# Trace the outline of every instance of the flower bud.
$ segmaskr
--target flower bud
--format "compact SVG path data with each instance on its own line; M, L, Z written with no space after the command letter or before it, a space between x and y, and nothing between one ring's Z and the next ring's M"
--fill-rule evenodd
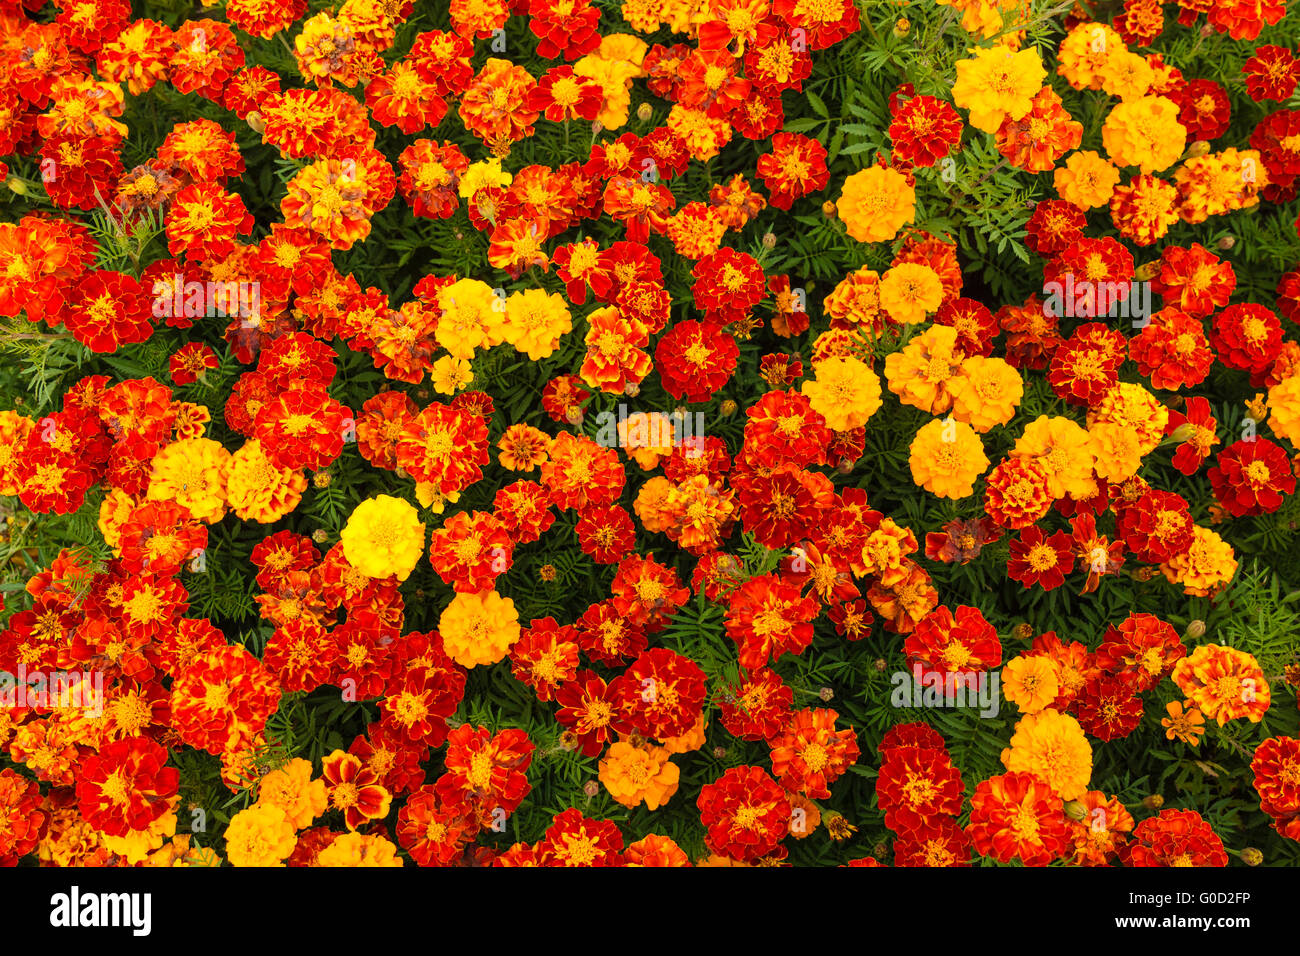
M1206 140L1196 140L1188 147L1183 155L1182 160L1184 161L1206 155L1210 150L1210 143Z
M713 749L713 755L715 759L724 759L727 755L727 748L720 746L718 746Z
M639 395L640 391L639 383L633 382L626 382L624 389L624 394L628 397L635 397Z
M589 797L596 797L599 793L600 789L598 781L590 780L584 784L584 793Z
M592 136L598 136L604 129L603 124L598 121L592 122Z
M770 250L774 248L777 242L777 238L775 234L769 231L763 235L761 241L764 248Z
M1246 847L1241 852L1241 858L1244 863L1249 866L1258 866L1264 861L1263 853L1258 848L1252 847Z
M653 109L650 103L646 102L639 105L637 112L637 116L640 121L644 122L650 120L653 114Z
M5 184L10 191L20 196L26 196L28 193L28 188L26 182L15 176L9 176Z
M1066 801L1063 808L1065 815L1069 818L1076 821L1083 821L1087 815L1086 807L1079 801L1076 800Z
M887 661L883 658L879 658L874 661L873 665L876 671L882 673L887 669L888 665Z
M332 474L328 471L320 471L313 474L312 481L314 487L318 489L328 488L332 481Z
M1183 640L1196 640L1203 636L1206 632L1206 625L1204 621L1198 619L1190 622L1183 636Z
M566 408L565 413L566 420L571 424L576 425L581 424L585 416L584 410L580 406L573 405Z
M830 702L834 697L834 692L832 688L825 686L819 689L819 697L824 702Z
M1155 277L1160 271L1160 261L1156 260L1145 264L1136 269L1135 274L1135 278L1140 281L1149 281Z
M265 121L259 111L251 111L245 119L248 125L256 132L260 134L264 134L266 127Z
M722 416L728 417L734 414L738 409L737 403L733 400L728 399L723 401L720 406L719 411Z
M1236 243L1236 239L1233 235L1228 235L1223 237L1216 242L1216 247L1222 251L1227 251L1232 249Z
M329 538L328 532L323 529L318 529L312 533L312 540L318 544L323 544L327 542Z
M836 214L836 206L834 202L828 200L822 204L822 211L825 218L833 218Z
M1034 630L1032 625L1027 622L1022 622L1016 626L1013 633L1016 639L1022 641L1031 641L1034 636Z
M910 31L910 22L905 18L899 18L896 22L893 29L893 35L897 38L902 38L908 35Z
M1158 794L1153 794L1146 797L1141 801L1143 806L1149 810L1159 810L1163 805L1164 801L1162 796Z

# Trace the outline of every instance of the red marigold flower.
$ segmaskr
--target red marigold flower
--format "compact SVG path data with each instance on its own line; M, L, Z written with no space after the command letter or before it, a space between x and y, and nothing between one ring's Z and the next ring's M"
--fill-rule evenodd
M1063 532L1057 532L1048 538L1036 525L1022 530L1019 538L1011 543L1007 572L1009 577L1020 582L1026 589L1038 583L1046 590L1051 590L1062 585L1074 562L1073 541Z
M1025 242L1033 251L1046 258L1057 255L1083 236L1083 229L1086 225L1086 214L1072 203L1060 199L1039 201L1025 226L1027 234Z
M960 116L950 104L935 97L927 96L913 96L905 100L893 110L888 132L892 145L894 157L911 166L930 167L949 154L952 148L960 142L963 126Z
M1038 462L1029 458L1010 458L1001 462L987 475L984 505L987 516L1003 528L1022 529L1035 523L1047 514L1052 502L1048 489L1049 480L1046 472Z
M752 96L751 84L747 79L736 75L738 61L727 48L707 48L702 45L690 53L677 67L677 84L674 90L677 102L688 109L704 111L711 117L723 117Z
M219 368L220 362L215 352L203 342L188 342L169 357L168 366L171 380L176 385L186 385L205 378L207 372Z
M589 506L579 511L578 520L575 530L582 551L601 564L615 564L634 547L636 528L626 509L618 505L602 506Z
M593 757L599 754L605 745L631 729L617 703L621 694L621 676L607 683L592 671L579 671L574 679L563 683L554 695L559 708L556 714L556 720L573 735L576 749L580 749L584 756Z
M812 622L820 609L815 598L802 596L800 586L769 574L756 576L747 581L732 593L725 620L725 630L738 647L740 666L752 670L766 666L770 660L774 662L787 652L799 655L810 644L813 636Z
M326 781L329 806L343 812L346 826L351 832L367 822L387 817L393 794L379 784L377 774L357 756L337 749L322 760L322 778Z
M967 831L977 852L1005 863L1018 856L1025 866L1045 866L1064 854L1071 846L1070 833L1059 797L1043 782L1029 773L1016 772L990 777L977 785L971 799L971 818Z
M431 666L411 666L380 703L381 725L388 729L405 744L439 747L448 737L448 720L460 705L464 690L465 672L446 657L438 646L436 656L442 658Z
M1136 680L1139 693L1150 690L1171 672L1176 662L1186 656L1186 650L1177 632L1171 625L1148 613L1134 611L1118 627L1108 626L1103 642L1095 652L1096 664L1109 673L1130 675Z
M617 499L625 486L626 476L616 448L603 447L585 436L578 436L562 430L552 443L548 460L541 465L541 483L548 491L554 504L561 509L581 509L589 505L606 505Z
M1221 839L1198 812L1191 810L1165 809L1156 816L1143 821L1134 829L1132 841L1121 855L1121 859L1129 866L1142 867L1204 866L1224 867L1229 861Z
M696 280L693 290L696 307L704 311L709 319L724 324L745 318L765 296L765 277L761 266L751 255L725 248L703 258L693 267L692 274Z
M661 741L684 734L694 726L702 713L706 692L706 675L692 659L665 648L656 648L643 652L628 668L621 680L618 702L620 709L633 729L641 734Z
M826 165L827 150L819 141L799 134L780 132L772 136L772 153L759 155L756 172L770 191L770 203L777 209L789 210L794 200L824 189L829 181L829 172Z
M650 633L662 629L689 597L689 590L681 585L677 573L672 567L660 564L651 556L629 553L618 564L617 572L611 584L614 604L625 618Z
M1141 374L1150 376L1153 388L1176 390L1199 384L1205 379L1215 359L1200 321L1175 307L1167 307L1154 314L1148 323L1130 343L1130 354L1137 364Z
M904 649L911 667L921 667L923 682L933 672L941 676L979 673L998 667L1002 661L1002 647L995 628L987 622L978 608L962 605L958 607L955 615L946 605L940 605L919 620L904 642ZM959 676L958 681L967 679Z
M838 712L828 709L803 709L793 714L791 721L768 741L772 759L772 772L787 790L802 793L811 799L828 799L830 795L829 785L842 776L861 754L853 728L834 730Z
M301 691L310 693L326 682L331 674L330 662L334 651L334 645L324 627L313 621L302 619L287 622L276 629L268 640L262 659L264 664L273 671L282 687L289 692Z
M1031 99L1032 109L1021 118L1013 120L1008 114L995 134L995 143L999 151L1012 165L1030 172L1044 172L1052 169L1060 158L1081 144L1083 128L1064 108L1060 96L1049 86L1045 86Z
M492 512L459 512L445 520L442 527L432 530L429 551L430 562L439 576L458 593L476 594L495 589L496 578L512 567L514 543L505 525Z
M172 807L179 790L179 770L166 766L168 751L151 739L142 736L126 738L106 744L79 762L76 788L79 813L92 827L110 836L119 837L146 829Z
M175 678L172 688L172 709L173 725L185 743L217 755L244 746L262 732L267 720L279 705L281 689L268 668L241 645L226 645L198 655Z
M960 772L943 747L912 746L890 749L881 765L875 786L879 805L885 816L885 826L895 832L916 840L918 831L923 832L938 824L942 818L956 816L961 812L965 788Z
M713 782L702 786L697 802L706 831L706 843L713 852L746 862L752 861L773 852L788 833L791 814L786 791L759 766L738 766L728 770Z
M209 182L200 182L187 187L177 194L166 217L166 230L169 252L174 255L184 254L191 259L200 260L216 259L229 254L236 248L236 235L251 233L254 220L238 195L225 192L219 185Z
M644 630L624 618L613 600L606 600L590 606L576 622L577 638L581 650L591 659L613 666L621 666L626 660L639 654L646 648L648 641Z
M118 179L123 175L123 168L118 152L121 137L116 134L92 136L61 134L45 140L41 147L41 166L54 174L43 184L52 202L64 209L89 210L98 206L97 193L105 198L111 196Z
M930 819L917 828L909 831L894 841L894 865L900 867L967 867L971 865L971 841L965 830L952 819L939 815Z
M1123 334L1100 323L1092 322L1081 326L1052 353L1048 368L1048 381L1055 393L1073 405L1094 406L1118 383L1118 371L1126 357L1128 341Z
M1272 45L1255 47L1254 54L1243 63L1242 71L1245 75L1247 91L1251 98L1257 102L1265 100L1287 101L1292 96L1300 79L1300 63L1290 49Z
M579 648L576 640L577 630L571 625L559 625L551 616L531 621L529 625L522 629L520 640L510 647L509 655L514 676L534 690L540 701L546 702L554 699L560 686L576 677L579 660Z
M1137 694L1137 677L1128 671L1117 674L1103 674L1090 678L1080 690L1070 705L1085 732L1104 741L1126 738L1140 724L1143 713L1143 701Z
M955 519L946 523L940 532L927 532L925 540L925 554L927 558L948 563L956 562L967 564L979 555L985 546L999 540L1002 535L1001 529L988 517L974 519Z
M439 797L434 787L424 786L412 793L398 813L396 832L397 843L409 852L419 866L452 866L462 858L466 848L473 840L480 828L475 818L466 813L464 805L447 803Z
M850 0L828 0L824 3L810 4L797 0L775 0L771 12L787 24L792 34L792 40L799 49L819 50L827 48L858 31L860 25L858 7Z
M365 89L366 103L375 120L385 127L396 127L409 136L425 128L438 127L447 112L447 102L437 93L437 84L426 77L417 64L409 60L398 60L386 71L372 78Z
M789 722L792 716L793 692L773 670L761 668L749 672L736 687L727 689L720 702L721 722L728 732L742 740L751 741L767 740L777 735Z
M0 866L16 866L21 859L32 853L45 836L50 822L50 815L42 809L43 798L36 781L27 779L12 769L6 768L0 771L0 862ZM84 781L85 763L82 768Z
M433 84L438 95L448 98L458 96L468 85L474 74L471 64L473 53L473 42L471 38L461 36L456 33L433 30L420 33L415 37L408 57L415 65L427 82Z
M619 175L611 179L605 188L602 199L605 213L615 220L623 222L626 227L628 241L640 244L647 242L651 231L662 233L667 225L670 213L676 206L676 200L671 191L664 185Z
M777 94L786 89L801 90L803 82L811 75L812 63L806 44L797 44L786 26L772 18L764 18L758 25L753 42L746 46L744 57L745 74L760 91ZM665 92L656 95L669 95Z
M635 385L641 382L653 367L653 362L649 354L642 349L649 344L649 328L639 320L624 316L617 308L607 307L595 311L588 316L589 328L585 338L587 349L580 372L583 381L606 392L617 394L624 392L629 384Z
M1123 538L1125 545L1139 560L1153 564L1162 563L1174 556L1187 552L1193 541L1193 522L1187 501L1175 493L1152 489L1142 494L1135 502L1119 510L1117 516L1116 534Z
M555 514L552 510L548 493L541 485L533 481L520 480L497 491L494 501L495 513L505 526L512 539L521 544L536 541L555 522Z
M1209 5L1207 12L1207 24L1219 33L1227 32L1234 40L1244 39L1253 41L1258 37L1264 25L1275 25L1286 16L1286 0L1224 0Z
M578 119L593 121L603 106L604 99L601 87L587 78L576 75L571 66L561 66L547 71L530 94L528 104L531 109L538 111L555 123Z
M734 337L724 331L720 325L689 320L679 321L660 339L655 352L655 362L664 388L671 396L690 402L706 402L729 381L735 371L740 349Z
M528 105L530 96L536 84L525 68L499 58L490 58L462 92L459 112L467 130L490 145L503 147L531 135L539 113Z
M179 93L197 93L204 98L219 102L223 91L235 72L244 65L245 55L234 33L226 23L209 19L202 19L184 22L174 35L176 47L169 61L169 78Z
M1284 496L1295 493L1296 479L1289 456L1278 444L1261 437L1253 437L1230 444L1219 453L1215 464L1207 474L1218 502L1234 516L1272 513L1281 507Z
M1279 355L1282 343L1282 329L1277 315L1265 306L1253 303L1236 303L1225 308L1214 318L1210 338L1221 362L1227 367L1250 371L1252 383L1257 385Z
M599 821L586 818L577 808L569 808L556 817L536 849L538 865L564 867L623 866L624 839L616 824L606 820Z
M1230 104L1227 94L1221 85L1209 79L1193 79L1184 84L1175 96L1174 101L1179 107L1178 121L1186 128L1189 140L1213 140L1226 132L1230 122Z
M340 456L346 438L355 435L355 425L350 410L333 399L319 385L309 382L278 393L259 409L254 420L254 435L261 443L270 461L279 468L321 470Z
M1254 776L1254 786L1260 797L1261 810L1274 817L1276 830L1291 837L1296 831L1296 821L1300 816L1300 740L1282 735L1265 739L1255 750L1251 765Z
M442 496L454 495L478 481L482 476L481 467L490 461L487 426L483 418L466 410L434 402L406 425L396 449L397 463L418 481L431 483Z
M78 281L78 298L68 302L58 317L78 341L97 353L112 353L122 345L139 343L147 340L153 332L151 299L139 281L129 274L97 269Z
M569 2L557 2L553 0L531 0L528 7L530 29L539 39L537 55L553 60L562 54L566 60L574 60L590 52L600 45L601 37L597 30L600 14L599 10L590 5L589 0L573 0Z
M459 207L458 185L460 178L469 167L469 161L456 145L448 143L438 146L433 140L419 139L403 151L399 158L402 172L398 180L398 187L403 197L410 204L415 215L435 219L452 217Z
M412 745L395 734L394 730L374 721L367 725L365 733L355 738L348 751L360 759L366 769L374 774L379 785L397 797L414 790L423 784L426 774L420 763L429 759L429 748Z
M755 470L746 464L731 475L731 483L736 492L745 529L767 548L784 548L808 536L833 504L834 489L826 476L787 464Z
M1216 433L1217 421L1211 414L1208 400L1203 397L1195 396L1187 399L1185 404L1186 414L1170 408L1166 432L1181 441L1172 459L1173 465L1182 473L1189 476L1195 473L1209 455L1213 445L1220 443Z

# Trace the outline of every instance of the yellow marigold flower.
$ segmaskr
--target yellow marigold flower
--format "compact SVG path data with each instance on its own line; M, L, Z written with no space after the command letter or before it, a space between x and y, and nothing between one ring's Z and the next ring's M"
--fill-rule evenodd
M1020 373L1002 358L972 356L963 360L960 374L948 384L953 399L952 416L959 421L968 423L977 431L983 433L998 425L1006 424L1012 419L1023 395L1024 388Z
M288 183L281 204L282 217L289 225L307 227L327 240L334 249L348 250L358 241L364 240L371 231L370 219L373 213L368 188L358 179L363 167L355 160L330 159L322 159L302 168Z
M1001 689L1006 700L1015 704L1024 714L1036 714L1052 704L1059 694L1060 686L1057 667L1051 658L1045 655L1030 656L1020 655L1007 662L1001 672Z
M511 598L502 598L495 590L481 593L458 593L442 613L438 626L447 652L457 663L468 668L496 663L504 658L512 645L519 640L521 633L517 611Z
M1089 89L1098 90L1102 88L1104 73L1114 51L1127 50L1123 38L1111 26L1093 21L1085 21L1075 25L1061 43L1058 53L1057 70L1076 90Z
M649 46L645 40L628 33L611 33L602 36L600 44L594 55L603 60L614 63L622 63L637 70L637 76L644 75L642 68L643 62L649 50Z
M486 283L475 279L461 279L439 291L437 301L441 312L435 332L435 339L454 357L469 360L473 358L475 349L488 345L487 329L494 323L494 310L503 310L504 304Z
M1092 769L1092 751L1082 727L1074 717L1048 708L1033 714L1027 714L1018 721L1008 747L1002 751L1001 760L1008 772L1028 771L1043 781L1063 800L1077 799L1087 791Z
M384 578L395 574L400 581L406 579L414 569L424 551L425 525L419 521L416 509L407 501L386 495L379 495L362 502L354 509L340 535L344 555L353 566L371 578Z
M1168 418L1168 409L1140 384L1121 382L1108 390L1099 403L1088 410L1087 419L1090 429L1095 422L1112 422L1130 429L1136 437L1141 455L1146 455L1155 449L1163 439Z
M894 239L903 225L914 220L915 210L915 189L908 184L905 176L896 170L873 166L850 175L844 182L842 194L836 204L837 215L846 225L850 236L861 242L880 242Z
M267 457L259 440L251 439L231 456L227 465L226 482L228 504L239 518L264 523L273 523L293 511L298 505L307 486L307 480L302 470L276 467Z
M211 524L221 520L226 512L226 474L230 453L218 442L205 438L193 438L175 442L161 449L153 460L153 469L146 497L151 500L172 500L187 507L195 519Z
M628 122L632 81L643 73L638 65L622 60L611 60L592 54L581 58L574 63L574 75L583 77L600 86L604 101L595 119L607 130L618 130Z
M1102 90L1125 101L1141 98L1147 94L1155 77L1154 71L1143 56L1122 48L1118 48L1109 58L1101 74Z
M297 840L294 827L285 811L280 806L258 803L237 813L231 820L225 832L227 859L234 866L280 867L295 848Z
M1058 167L1054 173L1054 186L1060 197L1083 210L1087 210L1107 204L1120 178L1120 172L1111 162L1093 150L1078 150L1068 158L1064 167Z
M104 847L114 854L125 858L129 864L134 865L144 862L151 853L161 848L167 839L175 835L177 824L176 806L179 802L179 797L173 797L169 802L170 806L169 810L153 821L143 830L132 830L120 836L114 836L100 832L99 838Z
M1247 652L1215 644L1198 646L1189 656L1177 662L1172 673L1173 681L1185 695L1206 717L1215 719L1221 728L1229 720L1245 717L1253 723L1259 723L1271 704L1271 691L1269 683L1255 657Z
M316 81L333 80L345 86L355 85L372 60L357 42L349 25L332 17L328 12L321 12L304 22L302 30L294 40L294 57L303 76Z
M1068 495L1077 499L1089 497L1096 490L1092 476L1094 461L1092 450L1093 441L1086 430L1068 418L1041 415L1028 425L1010 453L1014 457L1033 458L1043 467L1049 478L1049 494L1058 501Z
M680 771L663 748L650 745L637 747L626 741L620 741L611 745L599 764L599 779L615 800L624 806L633 809L643 803L652 811L665 804L678 790Z
M1094 460L1094 467L1098 476L1104 481L1114 484L1120 483L1134 476L1140 467L1143 453L1137 437L1127 426L1111 421L1100 421L1089 424L1090 450Z
M470 199L482 188L496 187L505 188L511 184L513 177L511 173L502 169L500 157L493 157L489 159L471 164L461 177L458 184L458 193L461 198Z
M321 867L403 867L403 861L397 854L397 847L390 841L381 836L370 836L355 832L349 832L338 837L317 856L317 865Z
M970 125L987 133L995 133L1006 119L1019 120L1031 110L1033 97L1039 92L1047 75L1037 50L1031 47L1015 52L1001 46L976 49L973 58L956 61L957 80L951 88L955 105L970 110Z
M447 395L453 395L473 382L474 377L470 361L450 355L445 355L436 360L431 367L431 383L437 393Z
M551 355L559 345L561 338L572 330L572 317L563 297L556 293L548 293L540 289L531 289L526 291L512 293L505 302L504 340L512 345L517 351L527 354L530 360L537 361Z
M925 321L927 314L936 311L943 300L943 285L937 273L927 265L916 263L902 263L887 270L881 279L879 287L879 303L895 321L901 324L918 324Z
M863 425L880 408L882 394L879 378L869 365L857 358L845 356L827 359L813 365L815 379L803 381L802 391L808 398L813 409L820 413L833 430L844 431Z
M1111 160L1119 167L1135 166L1148 174L1166 169L1178 160L1183 153L1187 133L1186 129L1178 120L1178 106L1170 100L1160 96L1145 96L1138 99L1120 102L1113 108L1103 124L1102 135L1103 144Z
M1195 525L1192 545L1185 554L1175 556L1159 567L1169 582L1183 585L1185 594L1200 596L1209 596L1231 581L1237 571L1238 565L1233 548L1214 531Z
M1294 446L1300 449L1300 374L1294 374L1269 389L1267 403L1270 414L1268 425L1274 434L1290 442Z
M932 414L943 414L951 407L952 399L948 386L961 373L963 357L956 345L958 333L954 327L945 325L932 325L911 341L899 352L892 353L885 358L885 375L890 391L899 396L900 401Z
M20 492L20 486L14 474L16 452L25 444L30 434L36 427L33 420L13 411L3 410L0 414L0 495L15 496Z
M934 420L921 427L910 447L909 465L914 483L939 497L958 499L970 496L974 491L974 483L990 465L978 435L970 425L950 418L946 420Z
M436 483L432 482L417 482L415 489L416 499L422 507L430 509L437 514L443 514L447 504L454 504L458 502L460 495L459 491L448 495L441 494Z
M300 758L293 758L281 767L268 773L262 778L258 791L258 804L277 807L282 810L295 830L300 830L310 826L315 819L325 812L328 802L326 782L322 777L312 781L312 766L310 761Z
M114 555L120 557L120 527L140 503L120 488L112 488L100 504L97 526L107 545L111 548Z

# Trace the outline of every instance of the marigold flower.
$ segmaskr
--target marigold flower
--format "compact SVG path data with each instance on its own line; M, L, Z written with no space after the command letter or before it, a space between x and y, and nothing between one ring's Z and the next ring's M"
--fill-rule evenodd
M1120 102L1114 106L1103 124L1102 133L1103 144L1111 160L1119 167L1136 166L1146 175L1166 169L1180 158L1186 142L1187 129L1177 120L1178 106L1169 99L1159 96L1144 96L1137 99Z
M1008 701L1015 703L1023 714L1036 714L1053 704L1059 693L1058 667L1052 659L1044 655L1030 656L1022 654L1007 662L1001 672L1001 687L1003 695Z
M680 771L663 748L646 745L638 747L628 742L620 741L611 745L599 765L599 779L616 801L633 810L642 803L652 811L664 805L676 793Z
M1191 704L1195 705L1206 717L1215 719L1221 728L1230 720L1245 717L1255 724L1260 721L1271 703L1271 689L1261 667L1252 654L1232 648L1210 643L1198 647L1174 666L1172 678Z
M893 169L877 166L872 166L853 174L844 180L841 197L836 202L837 215L846 224L849 235L861 242L880 242L894 239L903 225L914 220L915 204L915 191L903 174Z
M521 634L517 612L511 599L501 597L495 590L476 594L458 593L440 615L439 628L447 653L458 663L467 668L495 663L503 659Z
M974 491L974 483L990 465L979 437L970 425L950 420L944 421L934 420L922 426L909 448L909 466L914 483L939 497L958 499L970 496Z
M1000 862L1008 862L1018 856L1026 866L1044 866L1065 853L1071 844L1067 820L1061 808L1060 796L1038 777L1029 772L1011 772L989 778L977 785L971 799L971 821L966 830L977 852L991 856Z
M828 426L837 431L843 431L862 426L881 406L881 391L879 377L866 363L856 358L844 356L813 363L814 379L804 381L801 392L807 396L813 410L822 415Z
M259 802L237 813L232 817L225 833L227 857L232 866L276 867L285 865L283 861L292 853L297 842L295 828L284 808L277 805Z

